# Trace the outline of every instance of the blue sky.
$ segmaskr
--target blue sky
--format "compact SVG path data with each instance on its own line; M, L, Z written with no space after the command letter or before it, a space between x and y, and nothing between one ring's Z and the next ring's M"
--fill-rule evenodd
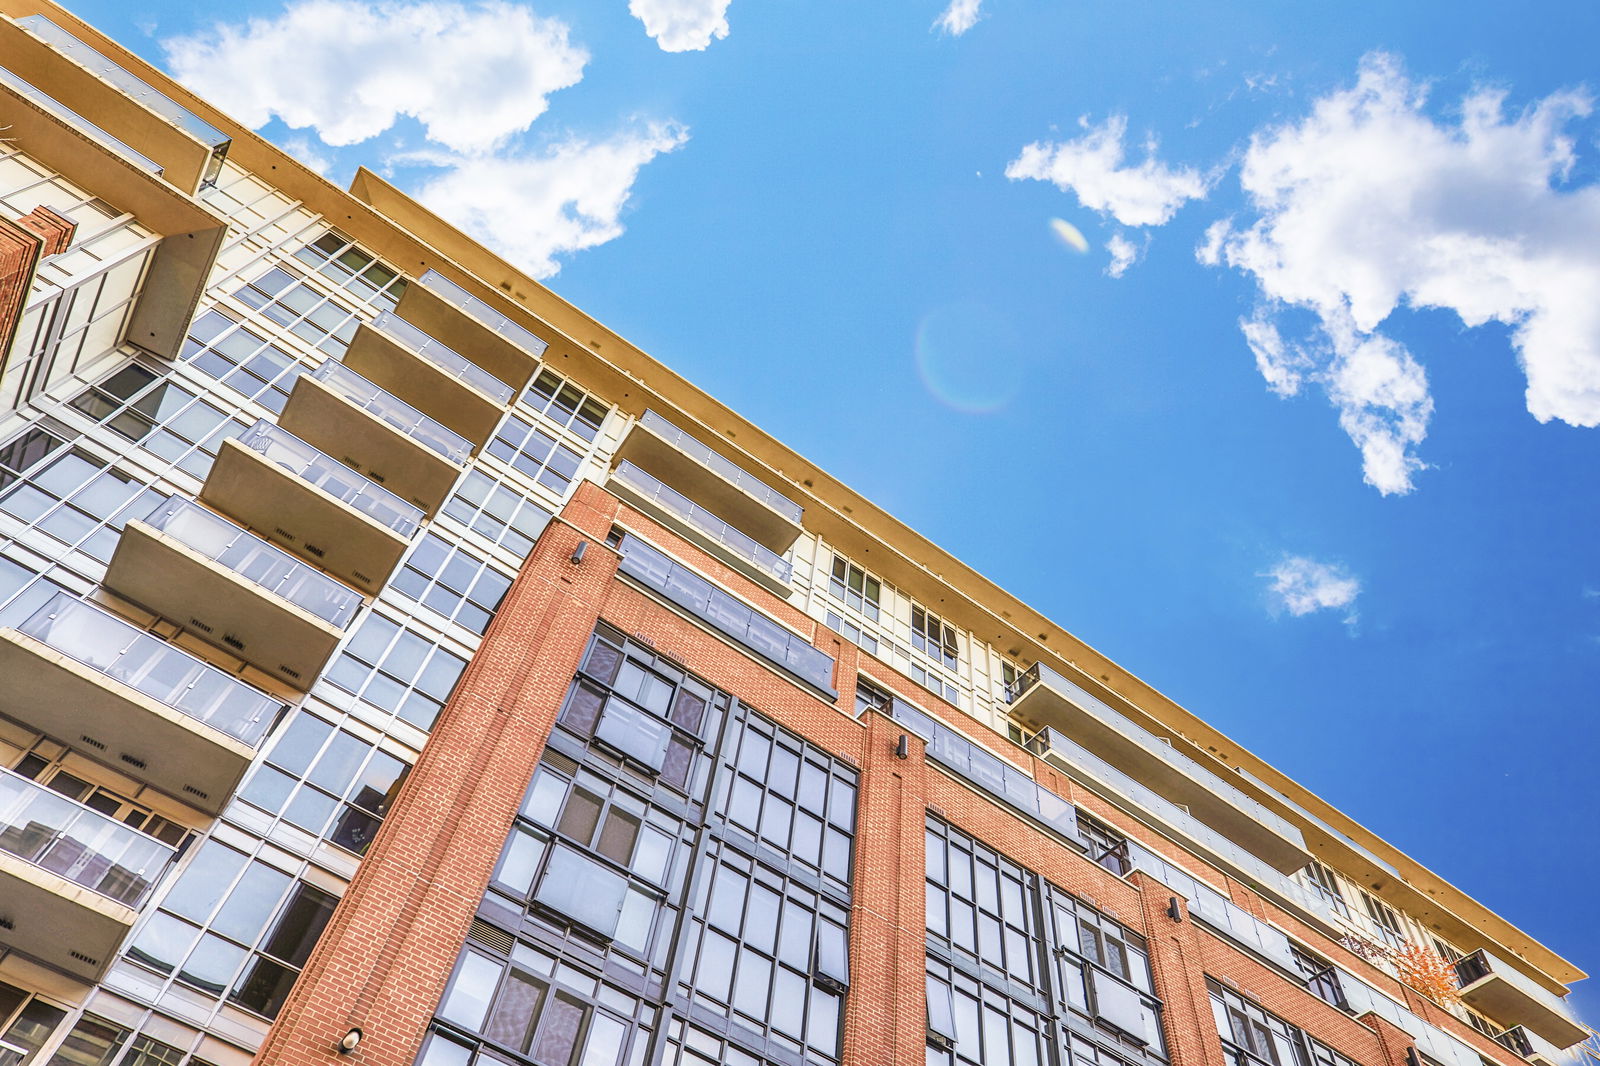
M374 167L499 247L566 297L1589 970L1600 966L1589 888L1596 880L1600 573L1600 156L1590 94L1600 9L1590 4L1117 4L1062 0L900 0L883 4L740 0L597 0L235 3L219 25L214 5L77 0L74 9L345 183L358 163ZM1600 992L1578 997L1600 1019Z

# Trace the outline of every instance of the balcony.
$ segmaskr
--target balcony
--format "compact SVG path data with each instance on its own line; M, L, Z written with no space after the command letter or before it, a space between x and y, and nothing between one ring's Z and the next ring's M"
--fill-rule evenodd
M801 533L802 507L651 410L645 412L620 444L616 458L627 461L735 527L767 550L781 554L790 548Z
M1305 894L1285 875L1194 816L1054 728L1047 727L1025 741L1024 746L1143 823L1174 839L1233 875L1278 897L1301 903Z
M1461 958L1455 965L1461 1000L1469 1006L1503 1023L1512 1023L1514 1028L1528 1030L1559 1048L1565 1048L1586 1038L1588 1034L1584 1027L1573 1019L1564 1002L1487 951L1480 949Z
M400 399L383 390L343 364L329 360L310 375L300 376L278 421L280 426L308 443L339 459L430 514L444 501L471 455L472 442Z
M1299 829L1146 730L1040 662L1018 677L1008 692L1014 714L1068 736L1115 767L1173 803L1182 804L1192 816L1214 828L1280 872L1291 873L1311 861Z
M5 115L6 139L20 150L162 235L127 324L126 339L168 359L177 355L225 234L224 221L163 179L163 163L121 141L81 116L87 113L107 122L107 112L78 104L76 109L36 88L45 83L56 93L67 87L51 74L60 65L87 79L89 75L64 61L16 26L0 18L0 52L8 69L0 69L0 112ZM41 52L42 63L23 62L34 51Z
M16 18L3 32L5 47L0 48L15 71L36 84L49 84L73 110L102 117L134 139L141 151L164 166L167 179L188 194L216 181L232 141L228 136L42 14Z
M790 595L791 564L737 529L628 461L622 461L611 473L607 487L619 496L784 599Z
M488 440L517 391L493 374L475 364L398 315L384 311L373 322L360 325L343 359L343 364L374 384L479 446Z
M1517 1025L1502 1032L1494 1037L1495 1041L1537 1066L1568 1066L1576 1060L1523 1025ZM1585 1029L1585 1038L1589 1033Z
M376 593L388 578L425 515L422 510L272 423L260 419L247 433L224 442L200 495L202 500L371 595Z
M510 383L517 392L526 387L547 348L547 343L431 268L415 281L408 283L396 309L396 314L432 336L442 339L499 380Z
M114 954L136 918L137 911L176 854L171 847L8 770L0 769L0 940L26 954L83 979L95 980Z
M16 629L0 629L0 711L207 813L219 813L249 765L255 750L286 705L240 680L102 610L59 593Z
M195 631L242 659L303 691L309 689L363 602L358 593L225 518L183 497L173 496L143 520L127 522L104 579L105 586L152 611Z

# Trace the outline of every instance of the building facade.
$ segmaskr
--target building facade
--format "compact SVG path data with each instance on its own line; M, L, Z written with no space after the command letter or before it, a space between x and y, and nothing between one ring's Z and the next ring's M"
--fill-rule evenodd
M307 1066L347 1061L375 1066L926 1063L1013 1066L1566 1066L1589 1035L1562 1002L1575 967L366 172L340 191L48 0L0 0L0 1066Z

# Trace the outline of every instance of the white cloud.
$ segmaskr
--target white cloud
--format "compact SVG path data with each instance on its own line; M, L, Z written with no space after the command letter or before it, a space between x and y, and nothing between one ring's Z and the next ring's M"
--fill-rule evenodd
M1051 182L1063 191L1073 191L1084 207L1107 214L1125 226L1157 226L1166 223L1185 202L1205 197L1209 183L1198 171L1187 167L1171 168L1155 159L1156 143L1146 142L1143 162L1128 167L1123 142L1127 126L1126 116L1111 115L1102 127L1091 127L1086 118L1079 121L1087 132L1080 138L1064 142L1036 142L1025 147L1004 173L1011 180L1031 179Z
M1273 582L1268 592L1274 612L1288 611L1293 616L1300 617L1322 610L1345 611L1345 622L1352 624L1358 619L1354 605L1361 589L1361 582L1340 565L1322 563L1305 556L1285 555L1274 567L1259 576L1270 578Z
M1361 449L1366 480L1385 494L1412 490L1432 405L1422 364L1404 346L1377 331L1398 307L1452 310L1468 328L1493 321L1505 324L1527 379L1526 405L1540 422L1558 418L1578 427L1600 424L1600 184L1568 187L1575 156L1567 125L1593 108L1588 95L1559 92L1508 115L1503 91L1479 89L1462 100L1458 117L1441 121L1425 113L1427 86L1409 79L1394 56L1372 53L1360 63L1356 84L1317 99L1306 118L1257 132L1244 155L1240 180L1255 216L1247 225L1218 222L1196 252L1201 262L1228 264L1254 278L1265 308L1241 326L1273 391L1292 393L1302 379L1317 379L1338 411L1340 423ZM1267 330L1276 309L1308 309L1316 323L1309 337L1292 346L1296 362L1274 357Z
M448 165L441 173L420 183L415 192L417 198L479 240L540 279L552 276L560 269L557 257L608 242L623 233L622 217L640 169L658 155L673 151L688 140L687 129L672 123L651 123L599 141L569 140L540 153L430 160Z
M646 32L666 52L700 51L706 49L713 39L724 39L730 34L726 14L732 0L630 0L628 11L643 23Z
M1141 257L1144 249L1142 245L1136 244L1127 238L1125 234L1119 232L1112 235L1106 242L1106 247L1111 257L1105 272L1111 277L1120 278Z
M1240 328L1255 358L1257 367L1273 392L1282 397L1294 396L1298 393L1313 362L1300 348L1285 341L1273 320L1259 310L1251 319L1239 319Z
M588 55L570 41L567 25L503 0L396 2L389 0L293 0L280 16L250 19L242 25L219 24L205 32L162 42L172 74L246 124L259 129L275 116L294 129L314 127L327 145L352 145L378 136L405 115L419 120L430 139L459 152L485 152L526 129L546 108L548 95L580 81Z
M952 36L962 36L980 20L982 0L950 0L948 5L935 21L931 28Z
M332 161L321 145L313 143L310 137L296 137L286 140L282 146L286 152L307 167L325 177L332 166Z

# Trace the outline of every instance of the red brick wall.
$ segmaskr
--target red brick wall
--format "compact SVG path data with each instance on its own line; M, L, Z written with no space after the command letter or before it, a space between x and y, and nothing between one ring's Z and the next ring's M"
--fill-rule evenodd
M259 1055L264 1065L307 1066L335 1061L334 1042L355 1024L366 1032L353 1066L411 1066L589 634L600 617L643 639L786 727L861 768L851 936L852 984L844 1015L844 1062L862 1066L924 1062L924 816L928 809L1148 937L1156 991L1164 1003L1173 1066L1226 1066L1206 993L1205 974L1214 975L1365 1066L1404 1066L1405 1036L1376 1018L1364 1025L1190 920L1180 900L1180 921L1168 917L1169 889L1139 874L1118 878L987 796L925 762L921 742L910 736L907 760L893 753L904 730L882 714L852 718L857 668L994 749L1003 748L987 730L796 610L586 482L530 556ZM614 521L622 521L739 592L837 658L835 705L615 578L616 558L600 544ZM1238 904L1277 923L1399 997L1400 987L1208 865L1150 833L1118 810L1021 749L1004 751L1045 785L1229 892ZM581 565L570 564L571 551L584 536L593 542ZM1490 1056L1509 1064L1520 1061L1480 1038ZM1463 1025L1425 1004L1435 1024Z
M33 212L15 221L0 219L0 372L2 372L24 308L37 264L41 258L64 251L70 244L77 224L47 207L39 206Z

